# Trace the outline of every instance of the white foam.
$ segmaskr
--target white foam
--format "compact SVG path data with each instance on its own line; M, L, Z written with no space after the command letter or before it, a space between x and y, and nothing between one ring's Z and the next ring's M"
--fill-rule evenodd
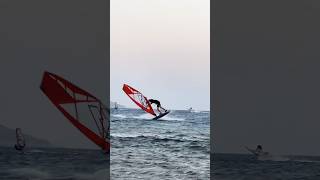
M185 121L185 119L184 118L180 118L168 115L160 119L161 120L174 121Z
M160 120L175 121L182 121L186 120L184 118L180 118L168 115L165 116L159 119ZM149 114L141 114L143 115L135 116L130 117L136 119L150 120L154 118L155 117Z
M111 133L111 136L114 137L122 137L120 138L130 137L134 138L135 137L142 136L138 134L134 134L130 133L132 134L126 133Z
M149 114L145 114L147 113L136 116L132 116L131 118L137 119L141 119L148 120L153 118L155 116L153 116Z
M34 150L31 150L28 152L33 153L43 153L45 151L37 149L32 149Z
M314 163L320 163L320 161L318 160L302 159L295 159L291 161L301 162Z
M127 118L127 116L123 114L117 114L113 115L110 116L120 118L122 119Z

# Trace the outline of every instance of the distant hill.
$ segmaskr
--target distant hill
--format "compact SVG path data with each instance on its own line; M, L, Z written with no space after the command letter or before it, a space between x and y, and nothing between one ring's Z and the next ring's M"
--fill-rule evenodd
M0 125L0 146L2 146L13 147L16 142L16 138L15 129L11 129L6 127L2 125ZM33 137L29 135L23 133L23 129L22 128L22 132L25 138L27 147L51 147L52 145L48 141L38 138Z
M115 102L110 101L110 107L111 109L115 107ZM127 108L125 106L118 103L117 102L118 108Z

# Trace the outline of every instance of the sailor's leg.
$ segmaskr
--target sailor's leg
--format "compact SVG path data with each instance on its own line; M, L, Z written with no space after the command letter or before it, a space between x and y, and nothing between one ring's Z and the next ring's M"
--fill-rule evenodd
M160 107L162 110L167 111L166 109L161 106Z

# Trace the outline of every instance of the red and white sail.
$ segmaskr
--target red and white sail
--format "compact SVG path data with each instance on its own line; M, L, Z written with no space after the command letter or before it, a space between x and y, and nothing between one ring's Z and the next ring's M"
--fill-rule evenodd
M44 93L50 100L67 119L90 140L106 152L109 152L110 148L109 127L109 123L107 120L107 110L103 103L97 98L86 91L78 87L77 86L53 73L45 72L42 81L41 85L41 89Z
M156 115L150 103L146 97L141 93L137 90L130 86L126 84L124 84L123 87L123 91L128 95L131 100L143 110L148 113L152 114L152 115L156 116Z

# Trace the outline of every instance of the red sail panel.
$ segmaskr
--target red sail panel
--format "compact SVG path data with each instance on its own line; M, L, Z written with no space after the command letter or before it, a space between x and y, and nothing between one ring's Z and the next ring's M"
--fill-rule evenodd
M141 93L137 90L133 88L126 84L124 84L123 87L123 91L128 95L131 100L143 110L148 113L152 114L152 115L156 116L155 112L154 112L150 103L146 97Z
M105 107L99 99L87 92L74 85L68 81L52 73L46 72L45 71L42 81L41 85L41 89L44 93L63 115L78 129L89 139L105 151L108 152L110 151L110 145L108 136L109 128L108 122L106 120L106 115L101 115L98 120L94 119L95 123L99 126L98 128L103 130L96 133L92 130L85 126L78 118L78 113L75 117L62 106L65 104L74 104L76 113L77 113L77 103L88 103L88 107L92 103L98 104L98 108L100 111L100 113L105 113Z

